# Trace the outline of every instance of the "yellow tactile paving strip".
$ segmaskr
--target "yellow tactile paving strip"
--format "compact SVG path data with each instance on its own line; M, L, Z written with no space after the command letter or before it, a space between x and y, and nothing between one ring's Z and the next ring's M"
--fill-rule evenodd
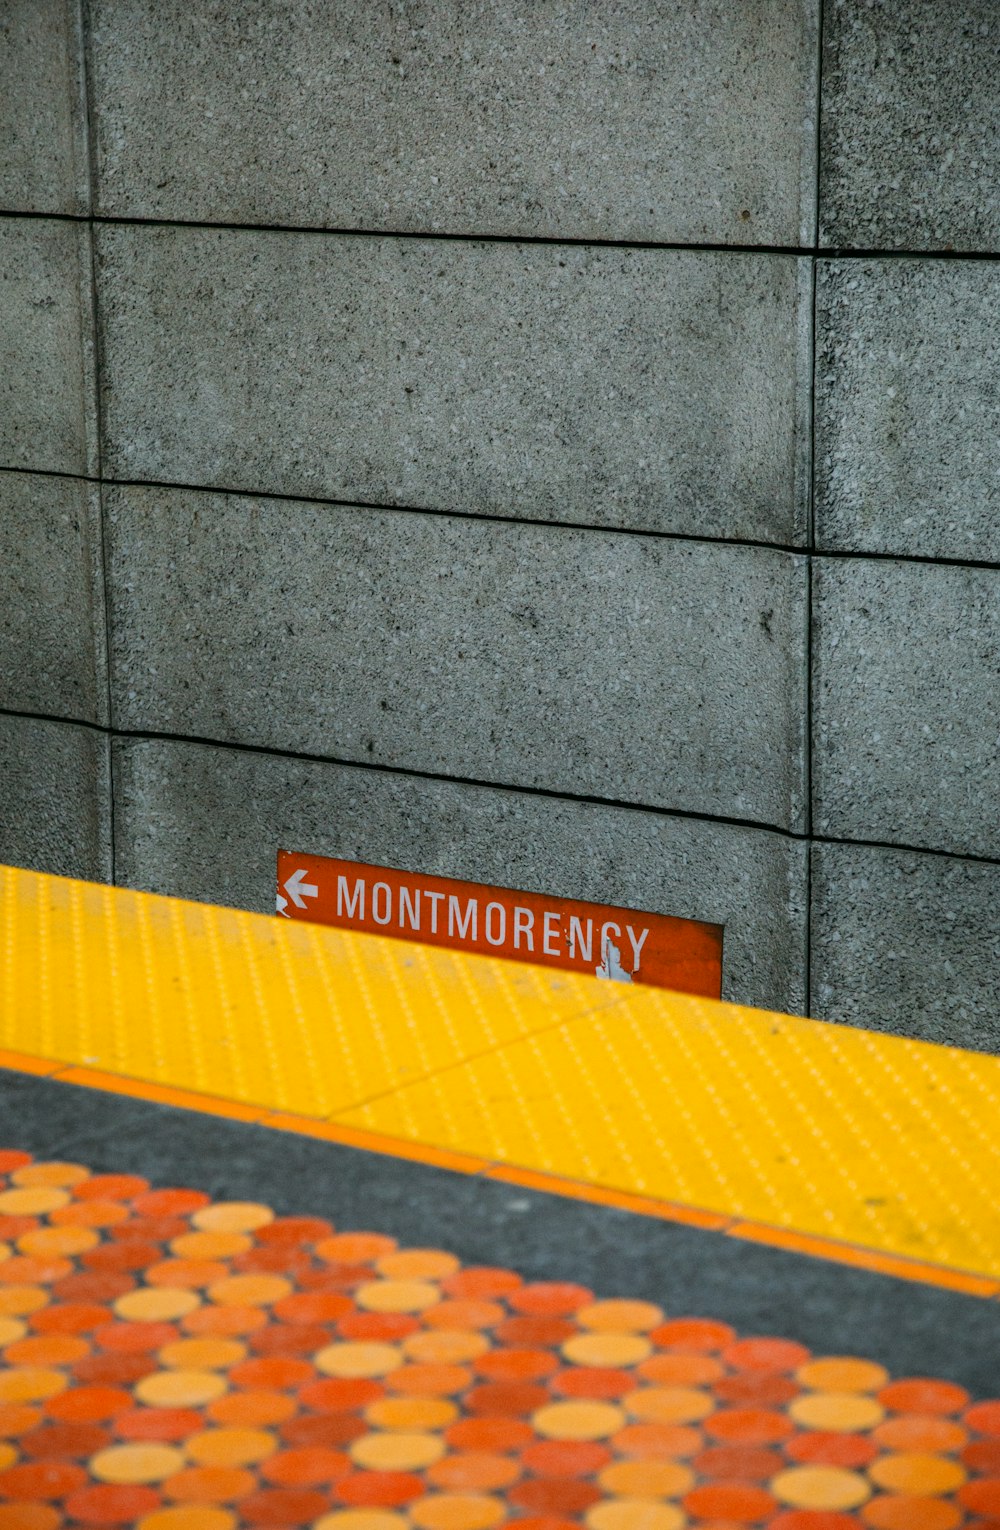
M0 1045L37 1056L229 1101L436 1148L629 1196L679 1203L773 1230L772 1240L806 1249L817 1237L993 1279L1000 1276L1000 1059L762 1012L417 946L5 869L0 872L3 954L0 995Z

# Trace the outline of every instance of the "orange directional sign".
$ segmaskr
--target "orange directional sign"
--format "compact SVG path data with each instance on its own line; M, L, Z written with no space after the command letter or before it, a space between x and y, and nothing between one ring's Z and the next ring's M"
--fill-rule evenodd
M308 854L278 851L277 911L287 917L576 971L618 981L643 983L715 999L721 998L723 927L658 913L560 898Z

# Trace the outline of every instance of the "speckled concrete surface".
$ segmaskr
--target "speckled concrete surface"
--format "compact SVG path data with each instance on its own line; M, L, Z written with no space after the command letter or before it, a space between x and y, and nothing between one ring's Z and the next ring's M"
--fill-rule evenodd
M25 212L83 214L89 210L89 197L82 50L78 3L74 0L9 0L0 13L0 138L4 148L0 166L0 208Z
M0 714L0 862L32 868L43 865L52 873L96 880L111 880L109 745L106 736L88 727Z

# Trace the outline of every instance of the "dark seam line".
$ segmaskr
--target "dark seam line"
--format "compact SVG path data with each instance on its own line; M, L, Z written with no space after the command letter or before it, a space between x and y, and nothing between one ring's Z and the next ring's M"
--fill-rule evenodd
M146 729L109 728L88 720L0 706L0 716L80 728L109 738L145 742L161 742L210 748L302 763L336 766L394 776L468 787L654 815L667 819L679 819L738 828L775 835L798 843L881 849L1000 866L1000 857L869 839L852 839L815 833L811 835L764 821L703 813L677 807L663 807L559 789L438 773L417 768L284 749L232 740Z
M809 382L808 447L808 499L807 522L805 670L805 735L804 742L806 790L805 816L808 839L805 852L804 989L804 1011L807 1016L812 1012L812 967L814 780L814 682L813 678L814 650L813 632L814 614L816 382L818 261L815 255L811 262ZM818 247L820 237L821 191L824 0L819 0L814 57L816 104L814 150L813 209L813 233Z
M1000 260L1000 252L973 250L913 250L906 248L878 248L812 244L738 244L715 241L684 241L624 239L562 235L542 235L426 230L407 230L224 221L80 214L32 210L0 209L0 218L90 224L108 227L136 227L211 230L230 232L264 233L461 243L535 245L555 247L666 251L844 259L898 259L985 262Z
M160 480L95 478L89 475L0 464L0 472L99 484L106 488L170 490L325 507L380 511L524 527L539 527L555 531L589 532L627 537L646 537L665 541L761 549L805 558L811 554L808 545L689 532L600 525L588 522L547 520L542 518L478 511L328 497L267 490L258 491L232 487ZM812 557L834 561L879 561L1000 571L1000 561L892 552L812 548Z

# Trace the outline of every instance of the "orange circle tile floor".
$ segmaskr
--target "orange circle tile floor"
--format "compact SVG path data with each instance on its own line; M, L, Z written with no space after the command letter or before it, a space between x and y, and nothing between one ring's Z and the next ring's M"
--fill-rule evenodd
M1000 1401L976 1400L954 1381L894 1375L864 1355L818 1355L782 1335L740 1334L724 1321L620 1294L603 1300L573 1281L524 1279L516 1268L464 1264L445 1247L404 1248L378 1228L337 1227L319 1215L277 1216L265 1202L216 1200L184 1185L154 1189L139 1174L91 1172L84 1162L45 1161L14 1149L0 1155L0 1530L137 1525L142 1530L226 1530L238 1526L309 1526L319 1530L487 1530L506 1524L525 1530L737 1530L745 1525L790 1530L1000 1530Z

